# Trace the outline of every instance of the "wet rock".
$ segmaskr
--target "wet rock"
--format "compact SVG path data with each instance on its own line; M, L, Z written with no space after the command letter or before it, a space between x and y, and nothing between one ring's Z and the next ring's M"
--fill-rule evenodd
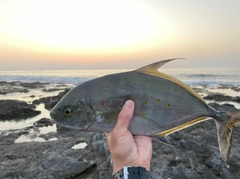
M34 99L33 104L37 105L43 103L45 104L45 108L49 110L51 110L60 100L70 89L68 88L66 89L65 90L65 91L59 93L59 95L50 97L46 97L38 99L39 100L35 100Z
M44 160L41 165L42 169L44 170L43 175L50 176L53 178L64 178L81 173L91 166L89 162L79 161L77 159L70 156L66 156L62 155L57 152L50 152L52 153L48 153L48 154Z
M62 139L61 140L48 142L36 142L20 143L16 143L12 144L10 148L3 147L4 142L2 140L0 147L1 159L0 157L1 167L0 178L20 178L29 179L34 178L39 179L43 178L64 179L73 175L81 173L93 165L88 162L80 160L78 160L78 156L82 153L82 150L73 150L70 146L74 144L74 140Z
M89 137L80 137L79 133L74 136L77 138L66 136L63 137L57 133L46 134L59 139L60 140L45 142L33 142L13 143L19 136L28 132L29 128L24 128L26 129L7 131L9 132L2 132L0 136L0 178L8 179L17 178L31 179L33 178L40 179L44 178L63 179L71 178L80 174L93 165L95 164L90 162L92 160L86 161L81 156L85 151L81 149L76 150L71 147L82 140L87 142L91 139ZM91 149L88 149L89 153Z
M4 133L0 135L0 147L2 149L1 147L5 147L6 149L6 147L11 145L14 144L15 139L19 137L21 134L22 133L10 132L6 132L8 133ZM4 160L3 159L0 155L0 162Z
M228 104L223 104L221 105L217 103L209 103L208 105L219 111L230 111L228 112L232 111L231 112L237 111L237 110L234 105Z
M232 178L237 179L240 173L238 169L240 165L236 166L235 164L236 156L231 156L230 162L232 165L229 169L222 160L220 155L217 140L217 134L216 127L213 120L209 120L195 125L183 130L179 131L173 134L178 136L183 139L179 140L180 145L176 147L161 145L156 148L154 146L154 150L151 167L153 171L161 175L164 179L171 178L173 179L182 178ZM239 145L237 141L239 142L240 138L237 136L232 137L236 140L234 145Z
M223 101L230 101L240 103L240 97L236 96L238 97L234 97L220 94L209 94L208 96L204 97L205 100L209 100L220 101L218 102Z
M37 135L48 141L45 142L34 142L16 143L14 142L19 136L27 134L33 130L37 133L40 127L52 126L52 122L47 118L42 118L31 126L19 131L15 130L0 132L0 177L5 179L20 178L28 179L33 178L40 179L44 178L53 179L96 179L104 179L112 177L112 166L110 153L109 153L106 139L104 134L82 132L78 130L71 130L61 127L57 127L57 132ZM215 178L238 179L240 174L240 136L239 138L240 128L235 128L233 136L233 142L229 164L230 168L225 165L220 156L217 138L217 132L214 120L208 120L169 135L169 139L175 143L176 147L169 146L153 141L153 152L151 166L151 171L166 179L170 178L173 179L184 178L188 179L197 178L202 179ZM15 107L12 111L20 111L17 115L21 114L21 109L24 114L28 112L23 110L25 105L33 110L36 104L44 103L47 109L51 109L63 96L69 89L57 96L44 98L33 101L34 105L21 102L3 102L2 105L0 100L1 113L8 111L11 105L7 108L7 104L12 104L12 106L20 106L19 108ZM215 103L209 103L209 105L220 111L236 111L233 105L226 104L222 105ZM83 149L72 149L73 146L82 142L86 142L88 146ZM43 85L36 83L35 87ZM52 138L59 139L51 142Z
M240 87L238 86L232 86L231 88L233 91L240 92Z
M46 92L51 92L63 90L60 88L50 88L48 89L44 89L41 91Z
M0 135L0 157L1 167L0 178L22 178L27 179L33 178L40 179L44 178L61 179L96 179L94 178L102 179L111 178L112 174L112 168L111 157L107 146L107 142L104 134L82 132L73 129L70 133L60 131L56 133L46 134L52 137L58 137L57 141L18 143L13 142L24 131L7 135ZM151 166L151 171L165 179L171 178L173 179L184 178L188 179L197 178L224 178L237 179L240 174L239 167L240 151L239 153L240 143L239 137L240 129L237 129L233 138L234 144L233 144L230 162L231 167L227 168L223 162L220 155L217 141L216 128L215 124L213 120L209 120L195 125L170 135L171 140L175 140L180 145L176 147L167 146L153 140L153 156ZM72 149L72 147L84 140L88 145L83 149ZM47 122L49 120L43 119L39 124ZM35 124L35 128L39 127Z
M29 83L17 81L9 82L4 81L0 81L0 94L4 94L3 95L10 93L14 93L18 92L23 93L28 93L29 91L29 89L43 88L45 85L49 85L51 83L45 83L37 82Z
M9 84L6 82L7 83L1 82L0 83L0 93L1 95L5 95L9 93L14 93L18 92L21 93L28 93L29 91L28 89L24 88L23 88L20 86L13 86Z
M0 100L0 120L11 120L26 119L30 117L33 117L41 113L42 112L34 110L35 108L35 106L31 104L29 104L23 101L13 100Z
M39 88L43 88L45 86L50 84L50 83L36 82L19 82L19 86L21 86L27 88L34 89Z
M192 89L198 93L202 93L206 92L206 88L192 87Z
M53 124L53 122L48 118L43 118L33 124L34 127L43 127L52 126Z
M225 96L221 94L210 94L204 97L205 100L223 101L231 101L232 99L232 97L230 96Z
M85 171L79 175L74 177L71 178L74 179L72 178L76 179L91 179L98 178L97 167L97 165L93 165L93 166L89 168Z
M235 86L231 84L220 84L218 88L221 89L230 89Z
M238 85L224 84L220 84L218 88L221 89L230 89L234 91L239 92L240 90L240 86Z

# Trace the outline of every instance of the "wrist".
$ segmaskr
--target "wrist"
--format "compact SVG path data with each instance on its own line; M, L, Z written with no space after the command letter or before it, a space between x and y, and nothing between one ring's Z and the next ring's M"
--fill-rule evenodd
M151 156L150 158L148 157L140 158L140 160L138 156L136 157L128 157L124 156L126 157L120 156L122 157L117 157L113 155L112 157L113 171L115 173L117 172L126 166L139 167L139 166L144 168L149 171L150 171L151 160Z
M147 162L145 163L141 163L137 164L139 163L130 164L132 163L124 164L112 161L113 163L113 173L116 173L122 169L127 166L136 167L140 167L144 168L148 171L150 171L150 165L149 161L147 164Z
M156 173L148 171L145 168L141 167L125 167L119 171L115 174L113 175L113 179L134 179L132 178L137 179L164 179L161 176Z
M114 179L127 179L134 178L139 179L137 178L146 179L148 178L147 175L147 170L145 168L141 167L124 167L116 173L114 175Z

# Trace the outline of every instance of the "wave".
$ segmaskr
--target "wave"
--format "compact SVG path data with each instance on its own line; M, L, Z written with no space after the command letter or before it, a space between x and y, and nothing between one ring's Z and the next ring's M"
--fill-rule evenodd
M0 80L3 81L15 81L32 82L37 82L35 81L43 82L58 83L75 84L84 82L91 79L92 78L78 77L64 77L46 76L14 76L10 76L6 75L4 76L0 76Z
M229 75L222 75L224 74L218 75L220 74L183 74L181 75L186 77L193 78L202 78L202 77L206 78L211 77L209 78L215 77L219 77L217 78L222 77L226 77Z
M15 81L34 82L38 81L40 82L61 83L72 84L76 84L81 83L94 78L109 74L123 72L130 70L70 70L66 71L62 70L57 70L55 71L32 71L4 72L0 72L0 81ZM162 69L163 72L177 78L185 83L189 85L196 85L200 84L216 86L216 85L225 84L240 85L240 70L230 70L232 69L227 70L207 69Z

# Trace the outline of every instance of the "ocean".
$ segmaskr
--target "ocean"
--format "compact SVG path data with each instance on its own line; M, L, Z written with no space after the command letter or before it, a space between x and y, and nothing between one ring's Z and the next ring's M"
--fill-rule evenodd
M59 83L72 84L76 84L84 82L91 79L109 74L130 71L129 68L125 70L54 70L24 71L0 71L0 81L14 81L35 82L37 81L42 82ZM189 85L200 85L198 84L213 86L217 86L223 84L240 85L240 69L191 69L183 69L179 68L175 69L166 69L162 68L160 71L170 75L177 78L185 83Z

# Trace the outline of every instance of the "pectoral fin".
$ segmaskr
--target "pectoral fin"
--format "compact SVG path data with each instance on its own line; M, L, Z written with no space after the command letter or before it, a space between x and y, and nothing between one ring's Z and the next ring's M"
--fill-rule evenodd
M149 137L153 138L152 139L162 143L166 145L167 145L175 147L177 147L167 139L166 136L162 136L154 135Z

